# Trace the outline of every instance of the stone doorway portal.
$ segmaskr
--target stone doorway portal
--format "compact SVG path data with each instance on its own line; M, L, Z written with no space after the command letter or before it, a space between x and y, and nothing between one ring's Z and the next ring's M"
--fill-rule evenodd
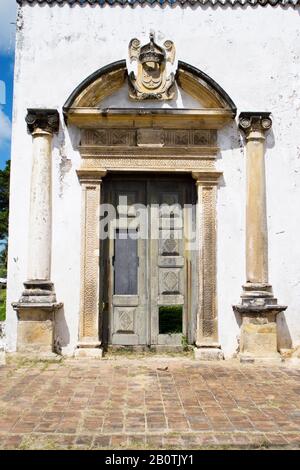
M194 343L196 307L192 302L196 264L193 235L196 231L195 186L192 177L187 175L124 175L107 176L103 182L101 221L100 239L108 236L102 241L101 286L102 310L99 317L103 319L103 342L110 345L167 347L180 347L183 342Z
M162 309L175 306L182 321L180 337L186 336L188 342L195 345L195 355L200 358L222 358L218 334L217 295L216 281L217 189L222 172L216 168L216 159L219 152L217 132L234 118L236 111L235 105L224 91L203 72L179 60L175 77L177 97L166 106L158 100L143 100L133 101L128 99L128 73L125 60L101 68L81 83L68 99L64 107L64 114L68 127L77 127L80 131L79 151L81 158L80 166L77 171L82 190L81 234L80 313L78 345L75 355L101 357L103 341L107 343L123 344L126 336L128 345L148 344L163 347L169 342L176 346L180 343L178 334L168 334L159 323L160 314L164 315ZM124 181L130 171L132 175L148 175L150 186L161 177L188 178L192 192L196 193L195 221L198 243L188 265L187 251L185 247L172 261L170 266L159 266L160 261L166 264L169 255L161 255L158 241L153 249L156 253L153 257L157 271L156 277L148 274L151 264L149 260L149 243L132 243L129 248L114 240L108 248L99 244L100 218L105 192L103 188L112 176L119 174ZM140 259L139 249L144 253L144 269L135 268L137 285L155 279L153 286L145 287L142 296L147 297L146 308L147 326L136 329L134 308L138 308L136 318L140 317L140 298L137 305L123 304L124 294L115 294L112 262L119 263L114 250L123 250L131 248L136 264ZM168 269L172 272L164 280L171 286L167 292L159 292L159 286L164 284L158 276ZM148 190L138 186L135 191L147 205L149 197ZM158 196L163 187L159 182L157 188L152 188L152 194ZM126 302L136 303L136 293L132 293ZM190 98L180 104L178 100L182 93ZM177 182L172 187L178 189L180 198L181 183ZM138 274L144 270L145 279L141 281ZM150 318L149 312L155 312L156 320ZM178 275L180 290L177 286L176 273L182 273ZM172 306L163 301L174 299ZM118 93L125 94L120 102ZM171 264L183 262L183 266ZM190 297L185 294L188 288ZM129 182L125 189L131 188Z

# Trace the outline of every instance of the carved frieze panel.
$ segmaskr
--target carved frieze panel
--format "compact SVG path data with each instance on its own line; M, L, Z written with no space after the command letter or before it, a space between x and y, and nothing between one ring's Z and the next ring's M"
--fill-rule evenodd
M85 130L83 134L82 145L91 146L89 145L96 146L136 146L136 131L127 129L98 129L96 130Z
M165 141L168 146L184 146L182 147L191 146L208 146L212 145L216 143L216 132L212 130L201 130L190 130L165 130Z
M216 131L207 129L187 129L183 130L171 129L155 129L151 128L137 129L126 129L111 128L107 129L87 130L83 131L81 147L97 146L102 147L153 147L208 147L216 145Z

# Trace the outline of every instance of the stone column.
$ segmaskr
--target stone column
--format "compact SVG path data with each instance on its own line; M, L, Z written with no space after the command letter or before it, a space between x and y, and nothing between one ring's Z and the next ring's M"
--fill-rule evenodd
M193 177L196 181L198 201L197 202L197 230L199 238L199 276L198 299L197 325L196 338L195 358L205 360L212 360L223 359L223 354L218 339L217 301L216 288L216 196L218 180L222 173L215 170L208 172L192 172Z
M52 143L53 134L58 132L59 126L59 115L56 110L38 109L29 109L26 118L28 131L32 134L33 150L30 195L30 200L27 279L24 283L25 289L19 301L13 304L18 316L18 328L17 349L21 352L32 352L45 354L52 353L54 346L54 329L55 311L63 305L56 302L54 287L51 281L51 250L52 216Z
M79 340L75 355L79 356L102 357L101 338L101 323L99 307L99 289L100 267L99 248L100 250L100 201L102 177L106 175L106 171L85 169L82 169L77 172L79 177L82 189L82 203L81 254L81 280L80 313Z
M233 307L242 317L240 344L240 360L254 361L255 358L278 357L277 346L277 338L276 317L279 312L283 311L288 307L279 305L273 295L272 288L268 281L268 239L267 228L266 195L265 163L264 159L265 149L265 135L272 125L270 113L262 112L240 113L239 120L239 127L245 135L246 143L246 183L247 189L246 198L246 282L243 287L242 300L241 304Z

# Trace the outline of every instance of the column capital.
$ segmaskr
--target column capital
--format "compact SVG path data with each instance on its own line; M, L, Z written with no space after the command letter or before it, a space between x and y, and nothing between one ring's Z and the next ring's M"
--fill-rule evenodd
M38 129L46 132L52 134L57 133L59 129L59 114L57 110L53 109L31 109L33 108L27 110L27 114L25 119L27 126L28 131L32 134Z
M80 181L80 183L84 183L91 184L91 183L96 184L101 184L102 180L102 178L106 176L107 172L105 169L97 169L85 168L81 168L76 171L78 177Z
M270 116L272 114L269 112L241 112L239 116L239 129L243 131L247 139L253 131L254 132L259 133L263 138L266 131L271 130L272 124L272 120Z
M223 173L223 172L214 169L210 170L194 171L192 172L192 176L196 181L196 185L209 186L219 185L218 184L219 180Z

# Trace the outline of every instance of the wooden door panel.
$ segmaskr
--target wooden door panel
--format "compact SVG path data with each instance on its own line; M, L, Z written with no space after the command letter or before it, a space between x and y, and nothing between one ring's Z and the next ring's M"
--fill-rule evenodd
M139 236L140 228L136 218L137 214L136 205L140 204L145 202L145 184L140 182L127 182L117 181L111 183L111 199L117 212L117 218L112 229L115 235L114 240L110 242L111 270L112 274L110 279L111 287L110 315L111 319L110 324L111 329L110 340L111 344L120 345L135 345L147 343L147 329L148 307L146 299L146 287L145 283L146 269L146 241Z
M185 316L186 302L186 292L185 283L186 279L183 229L184 225L183 209L185 202L185 194L186 184L172 181L151 182L151 204L158 204L159 208L156 213L152 212L151 223L153 231L158 233L158 239L150 241L151 285L151 344L181 346L183 336L186 332ZM169 332L160 331L161 317L164 307L168 307L170 313L169 322ZM175 325L172 320L172 308L175 315L179 315Z

